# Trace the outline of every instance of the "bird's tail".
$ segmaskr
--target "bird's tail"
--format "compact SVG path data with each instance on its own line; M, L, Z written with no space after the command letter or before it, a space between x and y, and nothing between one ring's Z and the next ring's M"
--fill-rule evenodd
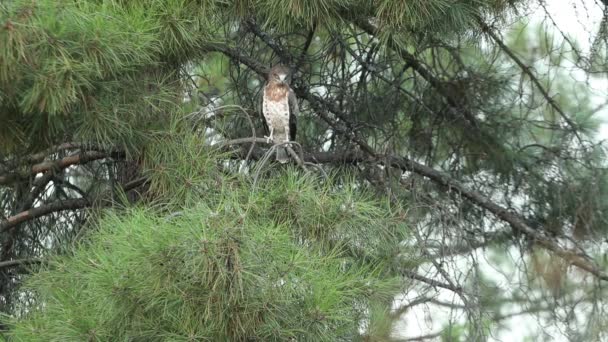
M289 160L287 149L284 147L277 147L276 156L276 160L280 163L287 163Z

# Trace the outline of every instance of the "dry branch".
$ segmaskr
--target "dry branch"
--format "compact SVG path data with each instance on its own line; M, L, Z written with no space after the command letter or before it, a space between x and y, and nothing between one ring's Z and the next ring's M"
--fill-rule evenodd
M91 207L95 204L87 198L75 198L77 199L58 200L38 207L23 211L19 213L9 217L5 220L0 222L0 233L5 233L16 227L21 223L47 215L56 212L68 210L76 210ZM149 181L146 177L142 177L126 184L121 188L126 192L136 188ZM107 192L99 198L105 198L110 197L112 189ZM95 203L103 204L103 201L96 201Z
M307 100L312 108L320 118L331 126L335 132L345 137L357 144L366 157L361 156L360 153L346 153L350 158L345 160L344 156L326 156L328 162L335 157L344 162L348 161L353 162L360 160L374 160L381 164L386 163L405 171L410 171L423 176L450 191L455 191L476 205L490 212L503 221L509 223L512 228L527 235L540 246L554 253L568 262L592 274L600 279L608 281L608 275L601 270L590 260L581 255L574 250L561 247L554 239L545 235L540 231L529 226L522 217L497 204L479 192L469 189L459 181L437 170L404 157L380 154L365 141L358 137L356 131L352 130L353 125L348 120L348 116L339 110L330 102L312 93L306 85L300 84L293 88L299 98ZM233 60L244 64L260 75L264 75L265 69L259 62L237 50L221 44L215 44L206 47L210 50L221 52ZM266 36L257 27L253 26L252 31L263 40ZM415 59L411 65L420 73L425 71ZM338 118L342 125L330 117L329 112ZM273 41L264 41L273 49ZM281 53L283 49L278 49L274 52Z
M491 37L503 52L513 60L522 71L524 73L528 76L534 85L541 93L547 102L563 119L568 125L579 141L583 141L582 140L577 131L577 125L565 114L561 108L549 94L547 90L543 86L540 81L531 70L531 68L524 63L520 58L516 56L514 52L506 46L499 36L484 22L478 18L478 22L483 31Z
M31 265L35 264L39 264L43 262L41 259L19 259L15 260L9 260L0 262L0 269L14 267Z
M6 173L0 176L0 185L8 184L18 179L24 179L30 176L33 176L39 173L55 170L61 170L73 165L82 164L92 161L106 158L110 156L108 153L97 151L86 151L59 159L50 161L41 162L28 167L29 169L19 172Z

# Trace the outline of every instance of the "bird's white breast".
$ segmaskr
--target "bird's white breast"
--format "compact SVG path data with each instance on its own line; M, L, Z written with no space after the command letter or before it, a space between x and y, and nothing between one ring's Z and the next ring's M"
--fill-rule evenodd
M269 99L265 99L264 104L264 115L269 125L270 126L274 127L275 131L279 130L283 130L285 126L288 126L289 122L289 108L288 99L289 98L285 97L277 101L273 101Z

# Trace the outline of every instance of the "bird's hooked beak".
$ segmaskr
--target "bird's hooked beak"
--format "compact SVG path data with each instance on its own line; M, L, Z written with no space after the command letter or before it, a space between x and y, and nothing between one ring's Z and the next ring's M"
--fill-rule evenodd
M278 77L280 82L282 83L286 83L286 76L288 75L284 74L279 74Z

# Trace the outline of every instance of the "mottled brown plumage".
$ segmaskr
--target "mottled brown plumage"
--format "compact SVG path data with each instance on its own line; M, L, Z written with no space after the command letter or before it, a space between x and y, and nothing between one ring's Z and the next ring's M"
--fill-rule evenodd
M263 92L263 115L270 132L267 140L277 143L281 143L295 140L296 132L296 116L298 113L298 106L295 94L289 85L289 69L281 65L277 65L271 69L268 75L268 80ZM283 147L279 147L277 150L276 160L285 164L288 160L287 150Z

